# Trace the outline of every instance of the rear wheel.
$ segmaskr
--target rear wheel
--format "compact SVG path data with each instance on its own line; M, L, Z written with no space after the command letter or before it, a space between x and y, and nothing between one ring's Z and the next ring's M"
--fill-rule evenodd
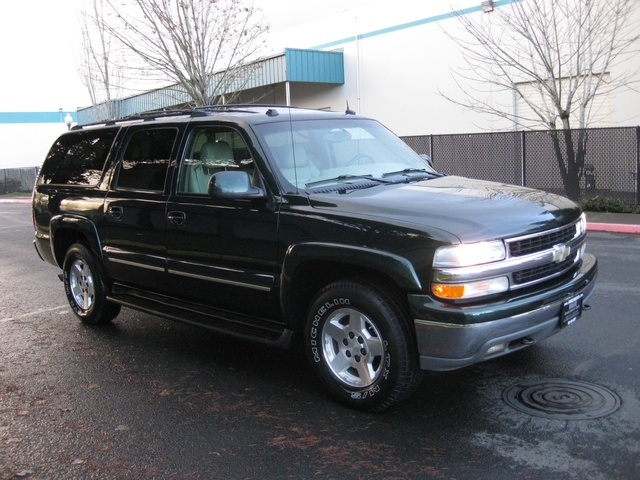
M121 306L110 302L106 299L107 289L105 277L101 266L88 248L84 244L76 243L71 246L66 254L63 266L63 279L65 291L69 303L76 316L85 324L103 324L109 322L117 316Z
M319 292L309 311L305 331L305 351L314 369L330 392L339 400L354 407L366 410L379 411L386 409L408 396L419 384L422 374L419 367L415 343L407 316L394 294L379 286L357 281L346 280L332 283Z

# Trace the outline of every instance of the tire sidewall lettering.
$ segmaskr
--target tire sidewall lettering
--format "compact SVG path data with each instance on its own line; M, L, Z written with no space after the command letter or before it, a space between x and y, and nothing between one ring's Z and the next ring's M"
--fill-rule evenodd
M326 314L331 311L334 307L351 306L351 300L347 298L336 298L322 304L315 313L309 332L309 341L311 348L311 352L314 363L320 363L322 360L318 345L318 330Z
M362 309L349 298L343 297L336 297L331 300L323 303L316 309L309 326L308 336L312 362L318 364L323 363L321 332L325 320L331 313L337 309L345 307L355 308L364 312L367 309ZM356 391L344 386L342 388L352 401L365 401L386 390L384 384L389 381L392 362L389 350L389 343L386 339L383 341L385 352L383 370L377 380L371 385L364 389Z
M379 377L377 381L371 386L367 389L359 392L353 392L350 390L346 390L351 393L352 399L359 399L364 400L368 397L372 397L381 391L381 383L388 380L391 369L391 355L389 351L389 346L388 341L385 340L384 343L385 348L385 352L384 368ZM360 394L362 395L354 397L354 393Z

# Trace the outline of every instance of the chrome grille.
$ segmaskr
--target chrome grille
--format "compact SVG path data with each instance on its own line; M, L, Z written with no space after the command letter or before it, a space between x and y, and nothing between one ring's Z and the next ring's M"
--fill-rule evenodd
M512 257L517 257L546 250L553 247L554 245L566 243L570 241L576 236L577 232L575 224L553 231L534 236L527 237L511 241L508 240L509 252Z
M526 284L540 280L554 277L563 273L569 269L576 262L577 258L578 252L575 252L561 263L553 263L515 272L512 275L513 280L516 285Z

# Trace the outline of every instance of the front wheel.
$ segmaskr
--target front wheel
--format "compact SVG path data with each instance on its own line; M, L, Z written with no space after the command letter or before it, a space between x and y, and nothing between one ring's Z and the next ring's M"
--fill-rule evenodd
M66 254L63 266L63 279L65 291L69 304L76 315L83 323L96 325L107 323L116 317L120 310L120 305L109 302L106 297L107 293L107 286L101 266L88 248L84 244L76 243L70 247Z
M406 314L394 294L379 286L356 281L344 280L329 285L319 292L310 307L305 330L305 351L314 369L332 395L341 401L357 408L372 411L385 410L408 396L418 386L422 376L419 366L415 343Z

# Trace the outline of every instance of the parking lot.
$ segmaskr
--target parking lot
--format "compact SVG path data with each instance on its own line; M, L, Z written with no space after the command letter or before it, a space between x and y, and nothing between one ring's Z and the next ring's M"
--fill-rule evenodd
M99 328L84 327L70 312L56 268L39 260L32 245L31 213L29 204L0 204L0 480L17 478L46 479L182 478L463 479L640 479L640 363L640 234L590 233L587 249L601 262L598 283L590 308L575 324L541 344L506 357L454 372L430 373L417 393L390 413L367 414L344 407L327 398L296 351L278 350L235 341L184 325L125 309L111 326ZM561 416L548 411L551 403L573 402L579 407ZM537 390L527 397L543 411L518 407L527 390Z

